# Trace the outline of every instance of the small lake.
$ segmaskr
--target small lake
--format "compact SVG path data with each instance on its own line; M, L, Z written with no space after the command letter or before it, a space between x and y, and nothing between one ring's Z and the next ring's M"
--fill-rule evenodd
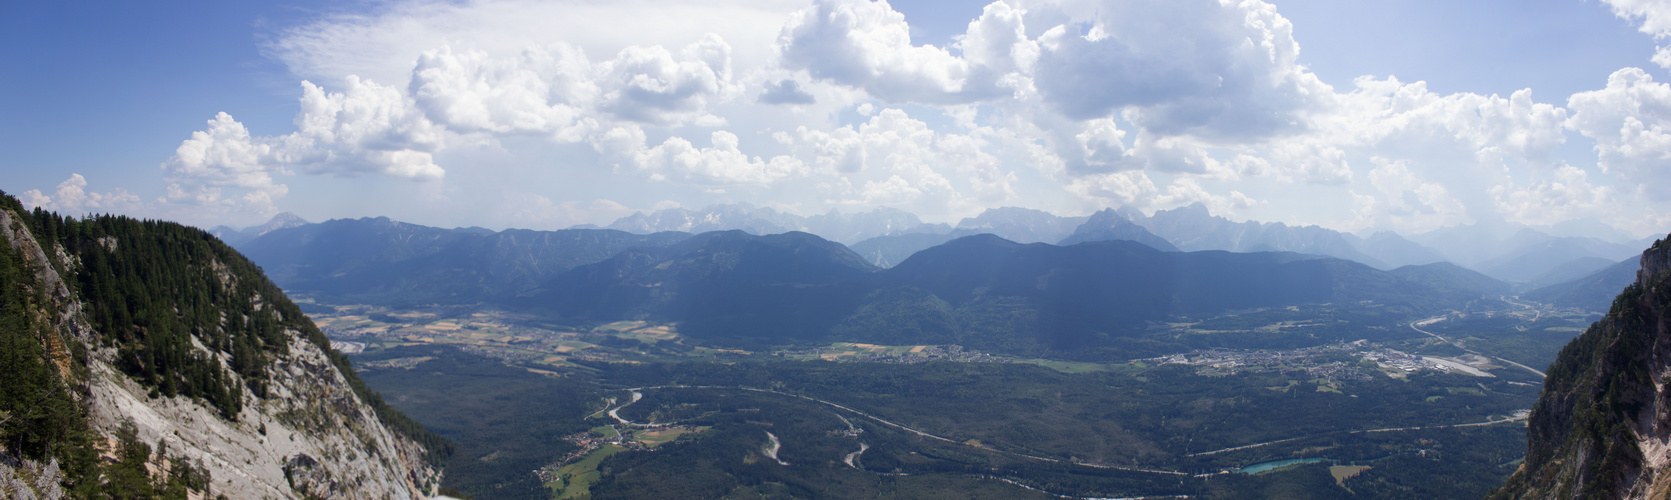
M1330 459L1322 458L1304 458L1302 459L1292 459L1260 463L1247 466L1236 471L1237 473L1248 474L1257 474L1293 465L1311 463L1331 461Z

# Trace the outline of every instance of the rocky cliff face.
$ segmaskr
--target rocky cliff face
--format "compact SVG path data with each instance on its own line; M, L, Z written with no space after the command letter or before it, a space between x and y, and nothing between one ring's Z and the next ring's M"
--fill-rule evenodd
M56 371L51 384L71 396L82 415L70 419L75 427L49 437L47 453L29 453L27 448L0 442L0 498L49 498L89 496L124 485L120 463L141 475L133 484L231 498L426 498L439 487L440 474L430 449L384 423L398 415L363 396L352 373L321 345L323 337L294 327L306 321L274 286L265 288L277 296L249 295L232 264L212 255L192 266L232 297L248 296L255 315L279 318L271 339L284 345L263 344L253 366L219 325L192 324L183 353L194 362L181 378L194 390L155 375L168 349L153 344L136 347L148 357L133 358L134 343L163 338L144 328L119 337L100 331L89 317L100 306L84 302L75 275L84 258L47 238L36 239L26 213L0 207L0 240L30 274L0 281L0 286L23 288L37 297L22 317L43 332L38 338ZM77 454L63 445L78 436L101 458L63 467L59 463ZM231 402L195 396L220 383ZM0 424L27 411L23 404L0 409ZM225 310L214 313L228 330L243 316ZM97 239L107 252L123 252L117 237ZM14 434L34 431L0 428Z
M1665 498L1671 494L1671 278L1671 240L1662 240L1642 254L1637 280L1616 297L1609 314L1564 348L1549 369L1543 393L1528 423L1528 449L1525 463L1493 498Z

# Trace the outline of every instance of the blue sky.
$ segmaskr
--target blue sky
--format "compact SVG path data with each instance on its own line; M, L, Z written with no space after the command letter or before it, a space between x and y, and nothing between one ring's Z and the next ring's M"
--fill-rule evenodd
M1024 206L1072 215L1123 204L1150 211L1199 202L1228 217L1409 233L1481 221L1505 221L1579 233L1609 225L1637 237L1671 229L1671 169L1671 88L1659 49L1671 27L1671 5L1633 0L1508 2L1272 0L1268 3L1179 0L912 2L749 0L718 2L477 0L452 2L270 3L165 1L147 4L13 1L0 7L0 90L13 97L0 111L5 192L64 213L115 212L205 225L250 225L285 210L313 220L382 215L431 225L550 228L608 221L636 210L742 201L807 214L891 206L947 223L995 206Z

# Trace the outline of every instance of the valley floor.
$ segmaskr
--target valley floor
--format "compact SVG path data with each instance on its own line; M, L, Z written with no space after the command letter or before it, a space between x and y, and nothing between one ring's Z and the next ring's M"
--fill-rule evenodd
M1502 483L1524 453L1524 419L1542 384L1538 370L1581 327L1582 312L1528 308L1392 320L1357 329L1362 338L1348 341L1312 334L1312 345L1209 347L1158 357L1097 362L1015 357L945 345L889 345L853 342L746 349L708 345L681 335L676 326L630 321L570 329L496 311L449 309L393 310L341 305L314 318L338 340L365 345L354 357L366 380L394 404L461 445L447 472L448 485L483 498L804 497L1088 498L1196 496L1214 498L1478 498ZM1238 332L1351 330L1317 321L1294 321L1295 311L1247 311L1233 316L1182 319L1150 330L1183 338L1235 338Z

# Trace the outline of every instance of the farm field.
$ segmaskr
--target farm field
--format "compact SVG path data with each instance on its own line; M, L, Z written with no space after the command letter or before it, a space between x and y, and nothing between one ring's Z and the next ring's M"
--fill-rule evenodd
M439 425L438 430L474 443L453 460L454 487L496 498L608 498L812 495L827 488L846 488L866 497L1023 497L1034 494L1100 497L1189 496L1236 499L1241 491L1305 491L1326 497L1478 497L1503 480L1523 454L1525 410L1536 400L1540 377L1517 360L1554 355L1581 317L1555 311L1456 313L1361 329L1378 340L1347 340L1349 324L1307 317L1337 310L1284 308L1188 319L1152 327L1179 337L1235 339L1255 334L1286 336L1271 348L1204 348L1165 356L1101 362L1013 357L946 344L895 345L852 341L742 348L707 344L682 334L677 325L634 320L566 328L499 311L437 308L401 310L346 305L316 316L336 339L366 344L354 358L367 382L423 422L541 422L543 439L512 432L472 437L475 426ZM452 398L541 398L543 407L437 403Z

